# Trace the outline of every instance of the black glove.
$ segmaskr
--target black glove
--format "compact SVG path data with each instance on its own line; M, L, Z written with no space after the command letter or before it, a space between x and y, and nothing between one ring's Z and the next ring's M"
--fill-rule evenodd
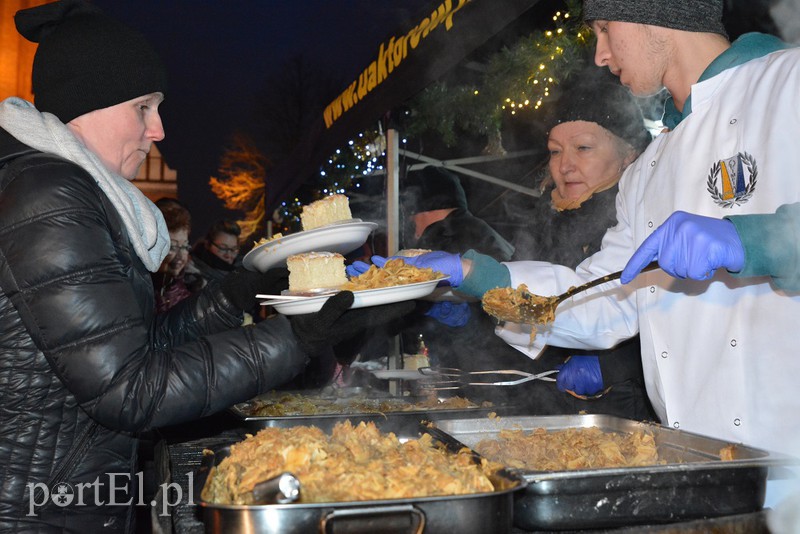
M354 297L351 291L341 291L327 300L318 313L289 316L292 328L302 347L307 353L312 354L316 353L326 346L331 346L348 339L366 330L391 321L415 310L415 304L414 300L350 310Z
M288 268L276 268L270 269L264 273L254 272L242 268L238 268L226 276L221 283L222 292L235 306L242 310L250 310L258 304L259 300L254 296L258 294L279 294L283 290L288 288Z

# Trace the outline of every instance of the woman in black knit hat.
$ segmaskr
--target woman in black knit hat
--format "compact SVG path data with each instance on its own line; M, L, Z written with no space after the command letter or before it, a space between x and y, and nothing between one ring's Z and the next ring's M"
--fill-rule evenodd
M551 262L574 267L599 249L606 230L616 224L615 200L618 189L617 185L625 168L644 150L651 140L638 104L626 89L612 80L600 69L590 67L557 88L561 97L550 106L545 118L548 131L547 145L550 156L541 186L544 194L535 204L527 219L528 225L514 236L515 260L534 260ZM549 346L530 365L530 371L537 372L560 367L556 388L534 383L522 397L527 398L533 413L603 413L635 419L656 419L645 390L638 337L634 337L607 351L582 351Z
M549 158L547 176L543 181L544 194L526 215L528 226L513 237L514 260L532 260L554 262L574 267L599 249L606 230L616 224L615 200L618 182L627 166L632 163L652 139L638 105L628 91L616 84L601 70L590 67L559 88L560 97L547 116ZM536 381L515 387L510 394L517 403L524 404L530 414L572 414L580 412L609 414L636 419L656 419L645 390L638 340L634 337L607 351L583 351L548 347L533 361L518 353L513 361L500 351L494 353L496 363L537 373L559 367L556 385ZM423 265L451 275L450 282L461 291L479 298L487 288L510 286L510 279L506 263L476 248L466 251L463 257L472 261L472 271L462 273L460 256L452 250L440 247L433 253L404 259L407 263ZM481 280L474 290L454 273ZM384 258L373 257L374 262L380 265ZM353 265L350 272L366 267Z
M275 291L270 274L237 271L157 317L151 278L170 248L169 234L160 210L130 183L153 143L165 137L159 110L166 88L164 72L156 54L143 37L84 2L62 0L18 12L15 19L20 34L39 44L32 69L36 106L15 96L0 103L0 378L0 532L135 532L133 504L143 501L137 489L136 454L140 434L154 428L199 419L285 383L301 371L311 355L350 334L408 310L410 306L348 311L354 295L345 291L330 299L320 312L288 321L281 317L241 329L242 311L254 305L256 293Z

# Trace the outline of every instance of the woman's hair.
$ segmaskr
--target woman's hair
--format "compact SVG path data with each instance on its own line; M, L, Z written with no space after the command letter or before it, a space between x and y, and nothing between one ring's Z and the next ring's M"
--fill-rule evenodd
M210 228L206 235L206 240L211 241L219 234L223 233L233 235L238 238L241 233L241 229L235 221L227 219L223 219L214 223Z
M183 229L190 231L191 227L191 216L189 210L181 203L176 199L168 197L163 197L155 202L156 206L160 209L164 217L168 231L173 232Z

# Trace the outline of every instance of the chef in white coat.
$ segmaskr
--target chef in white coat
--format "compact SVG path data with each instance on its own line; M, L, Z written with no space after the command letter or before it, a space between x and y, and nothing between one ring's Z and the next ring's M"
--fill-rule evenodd
M635 95L648 95L666 87L671 95L664 118L670 132L660 134L622 176L617 199L617 226L606 232L601 250L574 269L537 261L498 263L471 251L461 256L436 252L414 258L414 264L448 273L459 291L479 296L492 287L526 284L533 293L550 296L628 266L622 283L609 282L559 305L554 324L541 328L531 344L529 326L506 323L498 328L498 336L533 358L548 344L577 348L608 348L639 332L647 392L664 425L800 457L800 394L797 387L800 364L800 202L800 51L771 36L753 33L729 43L722 22L722 0L584 0L584 16L597 36L596 63L611 70ZM663 269L637 275L642 266L656 258Z

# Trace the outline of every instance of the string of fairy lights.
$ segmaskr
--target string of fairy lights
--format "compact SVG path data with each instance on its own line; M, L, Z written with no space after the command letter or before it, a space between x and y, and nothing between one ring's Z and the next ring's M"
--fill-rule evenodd
M552 97L554 87L582 64L592 34L580 22L580 0L565 0L565 8L557 11L552 16L553 27L522 37L514 46L503 49L490 58L483 78L472 86L452 87L434 84L408 104L414 111L406 121L404 133L412 137L428 131L435 133L447 144L456 143L458 129L488 135L499 128L504 116L513 117L525 112L536 112ZM360 189L364 178L384 169L385 153L385 139L382 132L377 128L357 134L342 148L336 150L323 165L314 183L290 201L283 201L272 220L276 231L290 232L300 230L300 214L303 205L327 195L338 194L350 194Z
M554 86L572 70L568 67L576 61L575 52L586 48L589 44L590 31L584 29L579 21L579 12L576 5L563 11L557 11L552 17L555 28L542 31L540 35L534 37L533 42L522 42L518 44L522 56L528 55L533 64L525 81L525 85L515 97L509 96L504 99L501 109L515 115L520 111L531 108L537 111L549 97Z

